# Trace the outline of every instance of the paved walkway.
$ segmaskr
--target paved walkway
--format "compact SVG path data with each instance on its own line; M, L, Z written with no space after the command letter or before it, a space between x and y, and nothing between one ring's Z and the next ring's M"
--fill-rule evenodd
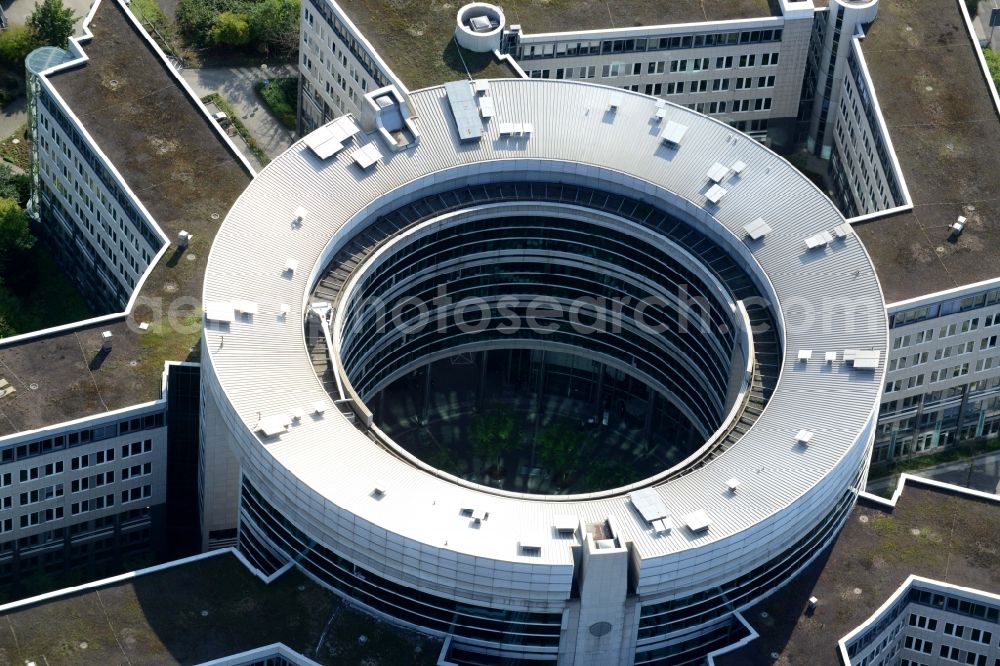
M26 105L25 97L22 95L10 103L7 107L0 111L0 139L4 139L8 137L27 122Z
M250 133L267 155L273 158L285 151L295 140L294 132L285 128L264 106L254 89L256 82L269 78L297 76L295 65L285 65L265 70L250 67L187 69L181 71L182 76L201 98L213 92L218 93L231 104Z
M3 0L0 4L10 24L17 24L24 25L29 15L34 11L34 7L37 0ZM63 0L64 6L73 10L77 19L77 30L79 30L82 24L82 20L90 10L93 0Z
M924 469L910 472L910 474L990 493L1000 493L1000 452L991 452L965 460L945 463ZM866 488L870 493L896 487L898 475L870 480Z

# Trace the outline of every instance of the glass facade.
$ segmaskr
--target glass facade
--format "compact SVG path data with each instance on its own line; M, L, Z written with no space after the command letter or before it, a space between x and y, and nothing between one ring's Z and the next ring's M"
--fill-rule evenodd
M434 595L387 580L359 566L313 539L280 513L259 493L248 479L244 476L241 490L239 548L256 567L271 573L287 561L294 560L300 568L324 584L370 608L418 627L461 638L499 643L508 649L524 646L554 653L559 645L562 613L527 612L478 606Z
M365 395L381 382L424 356L468 344L490 346L491 342L519 340L561 344L607 356L653 380L693 411L704 432L714 431L723 420L737 325L701 276L665 251L624 232L580 220L512 216L439 227L393 248L392 255L367 271L348 299L342 360L356 390ZM444 287L451 302L459 304L466 298L479 305L459 318L447 310L422 325L424 312L421 307L397 308L394 303L432 304ZM566 316L577 302L604 304L586 308L578 321ZM372 306L377 302L388 308L391 321L386 322L384 308ZM622 304L612 312L613 302Z

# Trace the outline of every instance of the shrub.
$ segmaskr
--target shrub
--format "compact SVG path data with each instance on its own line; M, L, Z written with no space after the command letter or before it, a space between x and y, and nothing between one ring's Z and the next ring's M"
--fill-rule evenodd
M26 26L11 25L0 33L0 61L14 65L22 66L25 58L36 46L33 35Z
M232 12L223 12L217 16L213 25L209 32L209 39L212 44L223 46L244 46L250 41L250 27L245 16Z
M29 227L27 215L14 198L0 198L0 266L3 266L27 252L34 246L36 240Z
M178 26L183 33L196 44L200 46L206 46L210 44L209 33L215 23L216 17L222 12L227 10L226 5L235 5L235 3L227 3L216 0L180 0L176 14Z
M268 80L267 84L261 81L256 87L257 91L268 107L280 121L284 125L290 129L296 129L297 114L298 78L293 77Z
M251 46L262 53L269 53L272 49L289 55L297 48L299 23L299 0L179 0L176 16L181 32L192 42L199 46ZM245 30L249 35L244 38Z
M171 23L161 8L156 4L154 0L131 0L129 8L136 17L143 23L152 25L154 29L166 37L171 32Z
M30 177L26 174L22 174L14 173L13 169L7 164L0 163L0 198L7 199L15 199L22 207L26 205L30 194Z

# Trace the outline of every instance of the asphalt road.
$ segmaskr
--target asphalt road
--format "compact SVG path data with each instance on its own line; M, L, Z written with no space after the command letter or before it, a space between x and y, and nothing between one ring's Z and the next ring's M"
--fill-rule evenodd
M969 488L985 492L1000 494L1000 452L993 452L974 457L968 460L946 463L922 470L910 472L910 474ZM896 476L869 480L866 490L873 492L896 487Z

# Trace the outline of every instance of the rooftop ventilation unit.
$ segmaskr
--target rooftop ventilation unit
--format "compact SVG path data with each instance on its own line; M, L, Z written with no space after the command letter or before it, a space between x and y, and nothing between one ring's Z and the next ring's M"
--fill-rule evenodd
M318 401L312 404L312 409L313 413L318 415L322 415L326 412L330 405L325 401Z
M657 99L655 103L656 110L654 116L658 124L666 117L666 101L661 99Z
M708 530L712 522L710 518L705 510L697 510L684 516L683 521L689 530L694 533L704 532Z
M772 231L771 227L761 218L756 218L754 221L744 226L744 230L749 237L753 240L758 240Z
M553 524L554 528L560 536L570 536L575 533L579 523L578 519L575 515L567 514L561 514L554 517Z
M297 226L301 225L304 221L308 214L308 211L303 207L299 205L294 212L294 224Z
M205 302L204 307L205 315L208 320L221 323L230 323L234 321L235 317L235 310L231 302Z
M710 168L707 173L708 178L715 183L720 183L729 173L730 169L719 162L715 162Z
M835 351L825 352L825 363L831 364L836 361L837 354Z
M726 193L728 191L715 183L705 194L706 198L713 204L717 204Z
M664 129L661 134L661 140L666 143L675 146L679 146L687 130L687 126L681 124L674 121L668 121Z
M800 444L807 445L810 443L813 437L813 433L810 431L804 429L799 431L796 435L796 439Z
M747 168L747 164L741 161L737 161L732 165L731 169L735 174L740 175Z
M351 153L352 158L361 169L366 170L382 159L382 154L374 143L370 143Z
M660 496L654 488L643 488L629 493L629 498L635 508L646 522L651 523L655 520L663 518L670 514Z
M234 311L242 314L253 315L257 314L259 309L257 303L253 301L243 300L232 301L232 304Z
M852 364L855 369L872 370L877 369L880 357L880 351L876 350L855 350L849 349L844 351L844 361Z
M469 27L475 32L488 32L494 29L495 26L491 23L489 17L484 15L480 16L474 16L469 19Z
M266 437L271 437L276 436L287 431L288 426L290 422L288 416L280 414L261 419L257 424L256 431L260 432Z
M533 133L534 128L532 123L500 123L498 130L501 136L509 135L510 136L529 136Z
M178 234L177 240L177 244L178 248L182 249L186 249L189 245L190 242L193 237L190 233L182 229Z
M832 235L827 231L822 231L805 239L805 243L808 249L812 250L818 248L828 245L833 239Z
M798 361L803 362L807 362L811 359L812 355L812 350L799 350L798 357Z
M288 258L283 271L289 274L294 274L298 267L298 263L296 259Z
M737 478L734 477L727 480L726 484L728 489L731 493L735 493L740 486L742 482Z
M660 535L670 534L672 527L672 523L670 515L665 517L651 521L655 534Z
M480 141L482 134L482 124L471 86L464 80L450 82L445 84L446 96L455 122L458 135L461 141Z
M609 108L612 112L616 111L620 108L623 99L621 93L612 93L609 100Z
M102 343L101 350L108 353L112 348L112 343L113 335L111 331L105 331L101 333Z
M518 545L519 549L519 554L523 556L538 557L541 555L542 547L534 540L529 540L525 541L520 541Z
M851 234L852 230L851 223L845 222L841 224L836 226L832 229L833 235L840 239L844 239Z
M479 109L481 117L485 120L487 120L495 116L495 105L492 97L484 96L479 98Z

